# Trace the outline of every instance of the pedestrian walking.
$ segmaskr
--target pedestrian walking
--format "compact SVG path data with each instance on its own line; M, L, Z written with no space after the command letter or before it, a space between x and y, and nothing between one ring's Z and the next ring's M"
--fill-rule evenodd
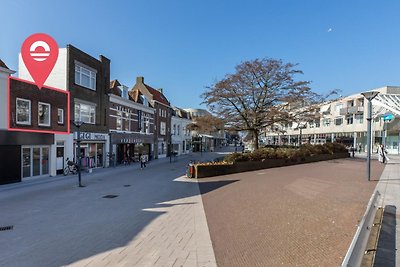
M362 145L360 142L359 147L359 151L357 152L361 153Z
M145 155L141 155L140 157L141 169L145 168L146 166L146 156Z
M379 162L384 163L388 163L386 162L390 160L389 159L387 155L387 151L383 144L378 147L378 158Z

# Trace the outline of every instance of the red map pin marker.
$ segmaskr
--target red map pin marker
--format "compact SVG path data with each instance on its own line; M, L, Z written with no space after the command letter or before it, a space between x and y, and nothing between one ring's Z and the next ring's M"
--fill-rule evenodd
M41 33L37 33L30 36L26 39L22 45L21 52L22 58L24 62L26 67L39 89L43 88L43 85L47 79L53 68L57 60L59 52L57 43L52 37L46 34Z

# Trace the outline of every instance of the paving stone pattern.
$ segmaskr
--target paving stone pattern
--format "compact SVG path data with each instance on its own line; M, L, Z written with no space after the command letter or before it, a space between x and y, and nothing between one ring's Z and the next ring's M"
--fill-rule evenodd
M287 167L270 169L204 179L199 183L207 218L218 266L222 267L245 266L337 266L341 264L356 230L356 225L363 215L367 204L377 183L376 181L367 182L365 176L365 159L342 159ZM372 176L375 180L379 179L384 166L373 160L372 165ZM220 188L212 188L211 182L221 183Z

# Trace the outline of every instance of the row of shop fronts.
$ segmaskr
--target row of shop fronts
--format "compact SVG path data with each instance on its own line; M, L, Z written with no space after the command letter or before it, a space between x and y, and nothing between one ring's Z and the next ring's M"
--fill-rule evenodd
M0 184L16 182L34 177L47 176L54 176L62 173L67 164L67 160L77 160L77 153L81 154L81 165L83 170L106 167L139 161L140 155L145 155L149 161L155 156L153 154L154 148L152 135L144 136L131 134L115 133L108 134L100 133L84 132L80 133L81 144L79 152L77 150L77 133L71 134L56 134L24 132L0 131L0 160L3 162L0 165Z

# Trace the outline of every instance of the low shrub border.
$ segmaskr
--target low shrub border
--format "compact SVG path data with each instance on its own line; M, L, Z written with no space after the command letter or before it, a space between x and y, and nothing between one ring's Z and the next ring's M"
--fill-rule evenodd
M203 164L195 164L193 178L202 178L214 176L224 175L243 172L272 168L276 167L280 167L313 162L350 157L348 152L342 153L327 154L315 155L310 156L306 158L298 159L267 159L263 161L252 161L229 163L216 165L210 164L209 165Z
M262 148L250 153L234 153L225 157L223 161L216 162L200 163L194 164L191 177L195 178L199 178L243 172L277 167L288 166L298 164L341 158L349 157L349 153L347 148L344 145L336 143L327 143L322 145L304 145L299 148L277 147L271 148L273 147Z

